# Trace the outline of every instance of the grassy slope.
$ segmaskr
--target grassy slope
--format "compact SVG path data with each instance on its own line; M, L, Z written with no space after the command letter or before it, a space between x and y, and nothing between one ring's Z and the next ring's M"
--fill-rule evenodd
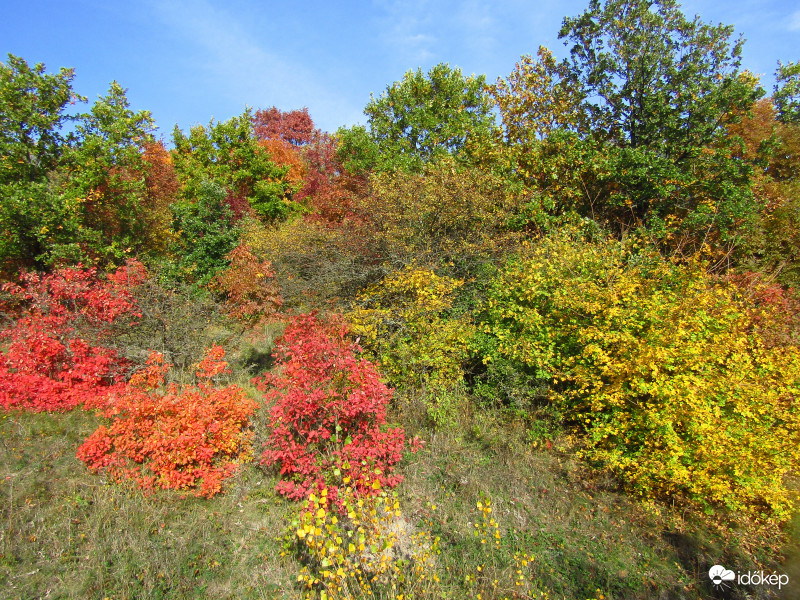
M167 491L145 496L140 491L111 484L89 473L75 457L75 449L99 422L93 415L78 411L52 415L5 414L0 421L0 598L114 598L286 598L298 595L293 586L299 564L281 554L280 536L294 507L273 493L276 477L251 462L229 485L226 494L207 501ZM530 573L551 598L711 598L706 570L715 561L734 568L753 568L751 560L740 550L735 532L696 532L674 515L659 516L647 511L571 459L566 440L547 450L532 450L514 423L500 423L485 413L463 414L459 427L449 432L420 432L429 444L402 467L407 480L398 488L406 517L441 537L437 566L441 583L434 597L470 598L481 592L484 598L510 596L511 555L522 550L536 555ZM473 523L480 517L475 504L483 496L491 497L502 535L500 550L489 552L473 534ZM263 432L263 411L255 428ZM476 577L474 583L465 584L466 576Z

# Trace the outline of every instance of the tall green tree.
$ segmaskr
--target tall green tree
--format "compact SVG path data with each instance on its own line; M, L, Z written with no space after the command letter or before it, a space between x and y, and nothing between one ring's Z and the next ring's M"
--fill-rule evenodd
M661 232L665 239L715 240L725 244L734 240L738 227L755 212L756 204L750 188L751 167L738 159L731 140L725 138L725 125L742 116L763 93L754 77L739 70L743 39L732 40L732 26L704 24L699 18L686 19L675 0L591 0L583 15L565 19L559 36L571 45L570 75L580 85L585 99L582 108L592 137L603 144L604 170L613 176L600 178L601 188L592 195L602 201L591 209L600 209L606 218L624 227L645 224Z
M61 68L57 74L46 74L44 64L40 63L32 67L22 58L9 54L7 61L0 64L0 185L12 182L41 181L57 164L67 139L62 130L63 126L76 118L67 112L69 105L82 98L72 91L74 69Z
M143 157L146 145L152 141L155 124L149 112L131 110L125 89L115 81L110 84L108 94L97 99L89 112L81 115L75 128L76 142L65 153L61 163L64 173L63 194L79 206L83 232L81 243L89 256L114 261L145 250L146 230L149 220L145 178L147 169Z
M790 62L785 65L779 61L778 69L776 71L776 82L773 95L773 99L778 111L778 119L785 123L796 123L800 122L800 61L796 62Z
M558 37L572 43L571 64L573 74L582 85L586 98L584 106L594 130L621 144L634 148L647 147L678 161L689 156L693 149L709 144L724 127L727 115L749 108L757 91L738 75L743 39L731 40L733 26L704 24L698 17L690 20L684 16L675 0L607 0L602 6L599 0L591 0L588 9L579 17L565 18Z
M495 127L491 101L486 91L485 76L464 76L460 70L443 63L435 66L426 74L420 70L407 72L401 81L393 83L378 97L372 97L364 111L368 119L367 129L358 127L348 130L340 130L338 134L345 164L360 168L377 167L384 169L400 168L405 170L418 171L433 158L447 154L460 155L465 151L468 139L491 135Z
M0 63L0 273L10 276L21 267L42 267L47 261L47 257L54 244L69 242L77 231L79 223L76 212L64 200L51 180L65 150L75 138L63 129L77 118L68 112L70 104L83 99L72 90L74 70L63 68L56 73L47 73L44 64L29 65L23 58L9 54L6 63Z

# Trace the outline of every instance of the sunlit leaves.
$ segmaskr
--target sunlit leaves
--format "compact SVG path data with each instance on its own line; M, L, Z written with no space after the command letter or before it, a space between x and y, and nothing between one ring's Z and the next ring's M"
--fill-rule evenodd
M69 410L80 404L100 406L106 397L123 385L127 361L113 350L87 342L82 335L93 331L95 339L106 337L109 324L139 316L131 289L144 281L146 273L141 263L132 261L104 280L99 279L95 270L63 269L49 275L23 274L19 284L6 283L2 290L10 295L16 305L17 319L0 333L0 338L8 344L0 355L0 405L5 409L20 409L34 411Z
M785 521L795 499L784 478L800 468L800 412L794 400L800 385L800 351L794 345L768 346L753 326L759 309L740 296L735 289L715 282L699 265L674 266L651 251L604 239L592 244L570 232L545 239L498 277L487 305L485 361L504 359L535 372L537 377L551 386L551 398L578 430L585 434L586 456L599 461L623 478L629 488L644 496L687 499L709 509L720 508L759 519Z
M498 79L495 85L490 88L500 112L506 143L527 149L535 141L546 137L553 131L561 128L572 129L578 125L579 107L582 100L579 89L569 78L569 71L566 63L557 63L549 49L540 46L536 61L529 55L523 55L512 73L505 79Z
M468 138L490 135L494 126L490 103L485 91L485 76L464 76L460 69L442 63L435 66L426 75L420 70L407 72L402 80L391 85L378 97L372 97L364 111L368 118L369 131L357 127L339 132L339 136L351 141L348 145L352 153L344 161L360 167L398 168L418 172L427 161L444 154L457 154L464 148Z
M467 342L473 327L466 318L447 318L446 313L452 307L453 297L464 281L440 276L427 269L410 267L386 277L380 284L371 286L358 297L357 308L345 315L352 325L353 333L372 354L392 384L399 387L415 389L430 388L442 389L454 386L463 378L462 364L467 357Z
M145 368L135 374L128 385L109 399L101 414L111 421L97 429L78 449L77 456L93 471L104 471L119 480L131 479L145 489L194 489L196 495L210 497L221 491L223 480L233 475L241 462L251 457L249 419L258 405L237 386L217 387L212 380L227 370L222 347L214 346L208 349L197 370L198 383L194 386L164 385L164 377L170 366L164 363L162 354L152 353Z
M396 485L402 478L392 472L395 464L402 458L405 436L401 428L386 428L386 408L393 394L380 380L380 376L373 363L355 356L356 347L347 339L345 327L325 323L312 314L298 316L290 323L276 347L275 357L281 369L258 378L256 382L268 401L275 401L270 413L271 431L262 456L262 464L278 466L283 477L277 490L288 497L300 499L327 482L334 488L344 479L362 492L373 493L372 480L380 481L379 487Z
M777 108L779 119L785 123L797 123L800 119L800 61L784 64L779 61L779 65L776 74L776 81L773 98Z

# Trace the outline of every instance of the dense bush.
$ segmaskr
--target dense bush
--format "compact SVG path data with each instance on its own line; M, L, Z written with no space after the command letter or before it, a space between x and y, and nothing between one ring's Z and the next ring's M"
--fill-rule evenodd
M9 341L0 355L0 407L38 411L68 410L84 402L97 403L124 382L128 362L111 349L95 345L95 340L107 338L112 324L140 316L133 295L133 289L142 283L146 275L141 263L130 262L102 281L94 269L63 269L49 275L23 274L19 284L6 283L3 287L10 300L7 310L15 317L11 326L0 332L0 339Z
M244 220L242 240L259 260L269 260L275 272L275 281L281 291L286 311L304 312L316 307L325 306L352 295L370 279L374 280L373 271L377 270L376 262L380 260L368 243L363 232L348 225L341 227L329 227L315 219L298 219L272 227L266 227L256 220Z
M366 482L375 479L383 486L395 486L402 478L391 471L401 458L405 440L403 429L386 427L386 409L393 393L380 381L380 375L371 362L355 357L356 346L346 338L346 328L322 321L313 314L299 315L290 323L276 346L275 357L279 369L254 380L272 406L270 423L271 431L262 456L262 464L278 466L284 478L277 487L280 493L296 499L303 498L318 487L328 484L334 491L340 482L352 485L363 492L372 489Z
M433 271L423 268L408 267L387 277L379 284L371 286L358 296L358 307L346 314L354 335L358 336L365 349L369 350L393 385L407 387L420 387L427 384L438 386L450 386L458 383L463 376L462 364L467 354L467 341L471 333L470 323L464 318L447 318L446 312L452 308L454 295L464 282L450 277L436 275Z
M468 342L474 327L466 315L451 316L454 296L463 285L463 280L437 275L432 270L416 267L408 267L386 277L381 283L371 286L359 295L356 307L346 315L355 335L374 361L379 364L390 385L403 390L405 397L421 397L426 418L438 426L453 424L458 400L463 396L460 385L464 377L463 366L468 357Z
M198 385L179 388L175 383L164 387L164 377L170 366L164 363L162 354L153 353L148 361L148 366L135 374L125 389L111 398L102 413L112 423L100 427L79 447L77 455L93 471L104 470L117 479L130 478L144 488L185 489L196 488L196 495L210 497L221 491L222 481L235 473L240 462L249 458L251 432L247 430L249 419L257 406L238 386L216 387L212 379L227 371L223 348L215 345L207 351L197 370Z
M766 345L755 322L769 320L769 306L758 307L730 286L717 283L699 264L675 266L648 249L636 249L636 242L586 241L573 231L542 240L498 275L485 308L486 321L479 342L486 362L505 359L534 378L550 384L550 396L569 420L585 433L586 456L603 464L622 477L629 488L646 497L686 498L710 509L723 507L742 515L784 521L791 513L794 498L785 480L800 467L800 412L795 399L800 389L800 353L794 344Z
M358 208L365 216L364 224L385 261L401 266L417 261L432 264L452 262L469 266L487 256L494 256L509 246L515 235L507 230L507 222L516 210L517 199L513 189L500 177L476 167L465 167L451 157L442 157L434 160L423 169L421 173L412 175L401 171L379 173L370 178L370 192L358 200Z

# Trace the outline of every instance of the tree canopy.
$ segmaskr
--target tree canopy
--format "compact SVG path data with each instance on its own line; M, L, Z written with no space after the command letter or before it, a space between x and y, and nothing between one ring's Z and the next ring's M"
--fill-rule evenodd
M727 116L734 111L747 110L761 92L739 75L742 39L732 40L733 26L703 24L699 17L689 20L684 16L675 0L607 0L602 6L599 0L592 0L583 15L565 18L559 37L571 43L571 73L582 85L586 98L584 105L594 132L633 149L643 147L654 150L674 160L680 160L690 155L693 149L709 144L722 129Z
M66 112L70 103L82 99L73 92L72 84L75 74L73 69L61 68L57 74L46 74L44 64L39 63L32 67L22 58L9 54L6 63L0 63L0 183L34 181L41 178L56 165L66 138L61 127L76 118Z
M407 72L401 81L393 83L377 98L373 96L363 112L368 118L368 127L340 130L339 134L349 151L350 163L368 165L377 163L389 168L396 167L419 172L423 165L434 157L446 154L457 154L463 150L469 137L478 137L490 134L495 126L484 76L464 76L460 69L442 63L435 66L426 74L420 70Z

